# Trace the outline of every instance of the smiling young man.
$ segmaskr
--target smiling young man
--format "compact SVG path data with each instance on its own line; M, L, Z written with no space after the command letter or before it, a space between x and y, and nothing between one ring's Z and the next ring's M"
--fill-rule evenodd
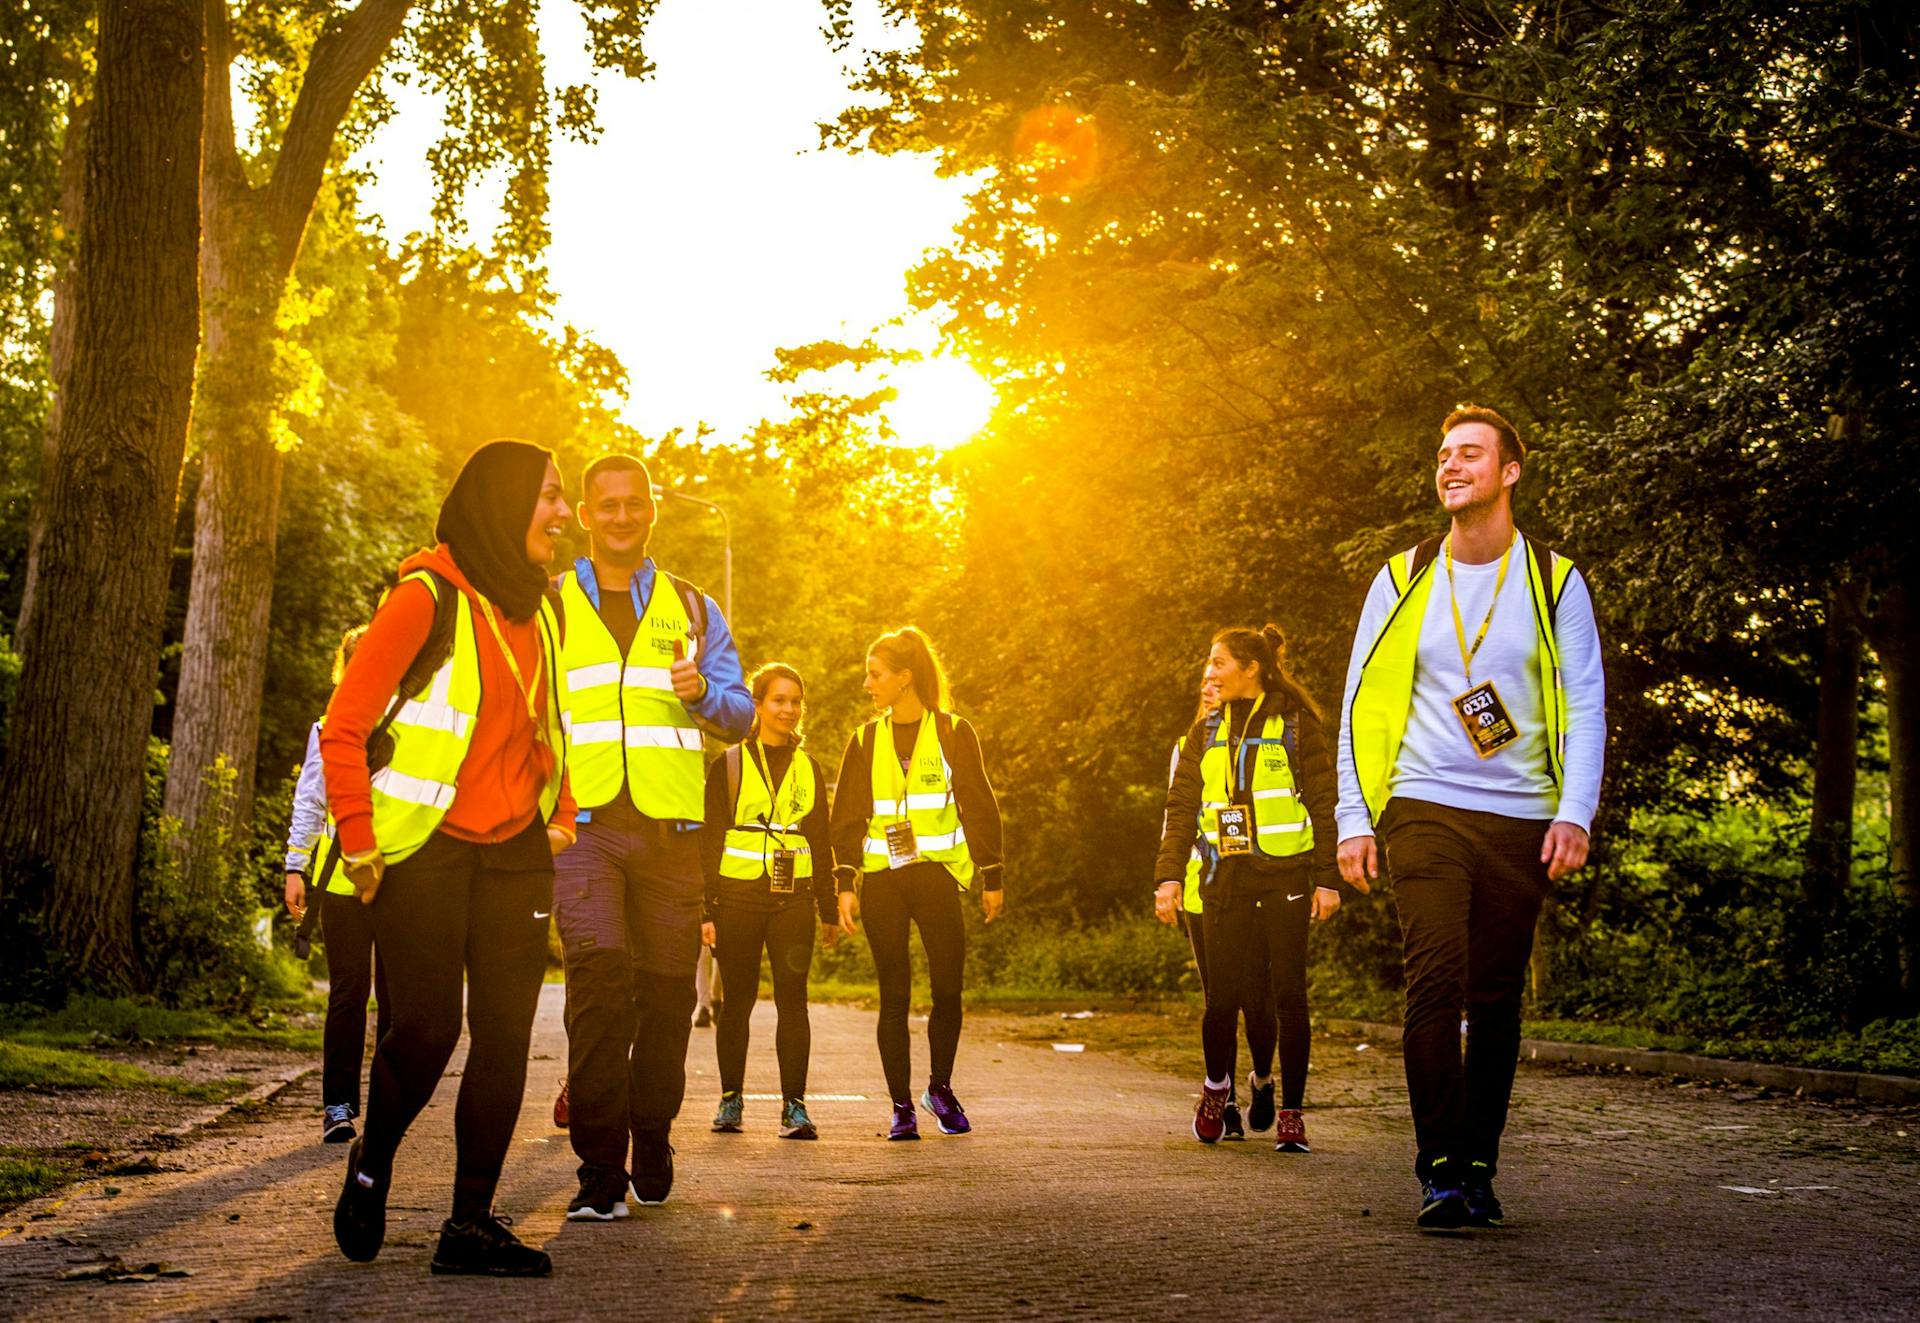
M579 842L563 856L555 878L555 907L567 978L570 1138L581 1165L569 1219L606 1221L625 1216L631 1136L631 1191L642 1203L664 1203L673 1178L669 1129L682 1101L702 915L703 881L697 833L705 817L703 732L731 744L744 737L755 712L728 624L711 598L656 567L646 551L657 513L647 469L634 457L611 454L586 469L578 514L592 552L558 580L567 623L564 651L570 782L579 808Z
M1585 864L1602 775L1606 731L1601 647L1588 589L1571 562L1516 532L1511 506L1526 454L1513 425L1492 409L1461 405L1445 419L1434 481L1452 528L1393 558L1375 577L1355 634L1339 742L1339 864L1344 879L1364 892L1386 866L1403 934L1406 981L1404 1058L1416 1135L1421 1227L1498 1226L1504 1216L1492 1186L1516 1068L1523 983L1538 914L1555 881Z

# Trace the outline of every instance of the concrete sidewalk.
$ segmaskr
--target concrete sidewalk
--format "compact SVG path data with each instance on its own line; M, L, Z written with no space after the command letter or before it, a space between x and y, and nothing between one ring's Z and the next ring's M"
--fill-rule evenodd
M373 1265L349 1265L333 1247L329 1221L344 1154L317 1144L317 1084L310 1078L263 1109L206 1131L156 1175L87 1183L9 1215L0 1244L0 1314L10 1318L345 1318L450 1315L479 1319L850 1317L1312 1318L1766 1316L1911 1317L1920 1284L1920 1113L1865 1104L1826 1104L1543 1069L1523 1071L1499 1185L1512 1221L1503 1231L1428 1237L1413 1230L1410 1132L1396 1050L1321 1039L1309 1099L1313 1156L1277 1155L1262 1141L1203 1148L1190 1138L1193 1084L1099 1052L1071 1054L994 1040L991 1020L969 1023L955 1086L978 1125L975 1135L890 1146L871 1012L815 1006L811 1107L823 1135L815 1144L776 1141L777 1102L750 1099L745 1135L712 1136L705 1127L717 1091L710 1032L696 1032L672 1202L612 1225L565 1223L575 1159L547 1111L566 1056L558 986L543 996L526 1105L498 1201L523 1236L554 1254L556 1275L538 1283L432 1278L426 1265L450 1187L453 1080L445 1084L400 1154L387 1248ZM102 1256L177 1264L192 1276L120 1283L60 1281L60 1273ZM749 1094L776 1092L771 1008L757 1012Z

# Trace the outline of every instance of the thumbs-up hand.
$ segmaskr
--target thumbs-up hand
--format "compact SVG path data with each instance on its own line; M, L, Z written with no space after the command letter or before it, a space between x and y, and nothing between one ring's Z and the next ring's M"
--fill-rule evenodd
M683 702L695 702L705 694L706 681L701 675L696 661L687 657L685 644L677 638L673 643L673 659L670 671L673 692Z

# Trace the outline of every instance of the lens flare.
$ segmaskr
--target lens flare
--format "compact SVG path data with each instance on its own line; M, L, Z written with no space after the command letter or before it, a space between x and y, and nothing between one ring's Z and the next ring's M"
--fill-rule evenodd
M886 377L896 396L882 407L901 445L950 450L973 438L989 422L998 398L993 386L961 358L937 357L901 363L889 370Z
M1062 194L1076 193L1094 181L1101 166L1102 150L1098 126L1094 118L1061 105L1037 107L1023 115L1014 136L1014 156L1023 174L1041 191Z

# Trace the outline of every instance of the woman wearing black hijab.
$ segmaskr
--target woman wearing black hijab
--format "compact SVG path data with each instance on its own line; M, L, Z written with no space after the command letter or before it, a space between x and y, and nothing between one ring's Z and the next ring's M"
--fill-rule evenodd
M441 545L410 557L375 615L329 706L320 745L346 875L368 911L388 975L393 1017L374 1054L364 1135L353 1145L334 1221L336 1239L347 1258L369 1262L381 1249L394 1155L407 1129L432 1096L460 1036L463 992L471 1041L455 1112L457 1159L451 1215L442 1227L432 1271L537 1277L552 1270L547 1254L522 1244L492 1212L492 1199L521 1103L532 1023L545 970L554 855L573 841L574 808L564 785L565 748L559 684L560 626L543 569L570 514L550 452L521 441L494 441L473 452L443 503L436 532Z

